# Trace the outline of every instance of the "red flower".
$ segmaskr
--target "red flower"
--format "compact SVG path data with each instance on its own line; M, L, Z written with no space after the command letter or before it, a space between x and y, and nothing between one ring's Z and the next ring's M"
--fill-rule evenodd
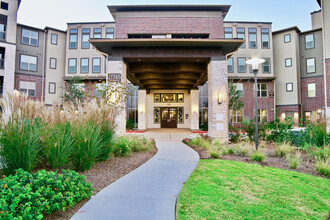
M3 184L3 187L6 188L6 184Z

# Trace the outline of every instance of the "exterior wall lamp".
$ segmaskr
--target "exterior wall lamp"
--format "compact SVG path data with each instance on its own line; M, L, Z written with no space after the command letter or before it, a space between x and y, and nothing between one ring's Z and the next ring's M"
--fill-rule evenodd
M193 112L196 113L197 113L198 107L196 106L193 107Z
M259 69L259 65L265 62L265 60L263 59L257 58L253 58L247 61L246 60L246 64L248 64L252 66L253 74L254 72L255 84L255 101L256 99L255 106L255 120L256 128L255 141L255 146L257 151L258 149L258 93L257 78L257 74Z
M219 92L218 95L218 104L222 104L223 102L223 93Z
M140 106L139 109L140 113L142 114L144 111L143 106Z

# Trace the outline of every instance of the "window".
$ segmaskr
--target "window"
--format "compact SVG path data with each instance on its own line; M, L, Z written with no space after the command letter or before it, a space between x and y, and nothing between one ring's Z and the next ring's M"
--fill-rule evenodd
M50 58L50 68L52 69L56 69L57 63L57 59L55 58Z
M4 47L0 47L0 69L4 69L5 55L5 48ZM0 81L1 83L1 79Z
M252 48L257 48L257 29L255 28L250 28L248 29L249 31L249 47Z
M184 124L184 108L183 107L179 107L178 110L178 124Z
M52 82L49 82L49 94L56 94L56 83Z
M291 34L288 34L284 35L284 43L288 43L291 42Z
M24 29L22 29L22 43L25 44L34 46L38 46L38 32Z
M285 67L291 67L292 65L292 59L291 58L287 58L286 60L285 58Z
M311 121L311 112L305 112L305 122L310 123Z
M243 97L243 83L234 83L232 84L236 87L236 91L238 91L239 96L242 97Z
M305 38L305 48L308 49L314 48L314 35L312 34L308 34L310 35L306 35Z
M36 72L37 70L37 57L25 55L21 55L20 58L20 68L21 70L32 71Z
M238 72L241 73L245 73L246 71L246 65L245 60L247 59L243 58L238 58Z
M158 107L154 107L154 124L160 124L160 108Z
M6 2L1 1L1 9L6 10L10 9L9 8L9 4Z
M227 62L227 66L228 72L232 73L234 71L233 67L234 69L233 62L233 58L232 57L228 59Z
M306 64L307 70L306 68L307 73L315 73L316 71L315 62L315 58L307 58L306 60Z
M0 24L0 39L5 40L6 38L6 25L4 24Z
M28 96L33 97L36 95L36 84L35 82L21 81L20 82L20 92L22 93L26 93Z
M245 28L237 28L237 38L241 39L245 39ZM245 44L246 46L245 41L241 46L240 48L245 48Z
M199 87L199 120L200 126L198 126L202 129L206 129L208 125L208 83L207 83L204 85Z
M288 92L292 92L293 90L293 83L286 83L286 91Z
M68 61L69 66L68 71L68 73L76 73L77 65L77 59L75 58L70 58Z
M309 84L308 85L308 96L309 98L316 97L316 90L315 83L311 83Z
M267 84L263 83L258 83L257 87L258 86L257 96L260 97L267 97Z
M102 38L102 29L100 28L94 28L94 33L93 38L97 39Z
M265 61L262 65L263 69L263 73L270 73L271 72L271 68L270 63L271 63L269 58L265 58Z
M72 29L70 30L69 43L69 49L77 49L77 42L78 30L76 29Z
M89 47L90 30L89 28L88 28L83 28L82 31L82 43L81 45L82 49L88 49Z
M106 39L113 39L114 37L114 28L106 28Z
M77 84L73 84L72 86L82 92L86 91L85 90L85 84L83 83L75 83Z
M154 95L154 102L157 103L172 103L176 102L183 103L184 101L184 94L182 93L177 94L175 93L168 93L164 94L156 93Z
M103 98L106 96L106 84L104 83L96 83L96 89L95 93L96 97Z
M100 73L101 71L101 58L93 58L92 61L92 72L95 73Z
M138 88L137 86L133 86L133 84L129 83L128 84L128 88L127 105L127 114L126 118L132 123L133 123L133 128L136 127L137 127L138 121ZM159 111L160 113L160 110Z
M263 28L262 27L261 32L262 48L269 48L269 29L267 28Z
M82 73L88 73L89 71L88 72L89 68L89 59L87 58L81 58L81 62L80 71Z
M233 38L233 33L231 32L233 32L231 27L225 27L224 30L225 38Z
M266 109L258 109L258 122L267 122L268 120L268 110Z
M51 34L51 44L57 45L58 41L58 35L56 34Z
M155 39L166 39L166 37L167 39L166 34L158 34L156 35L152 35L152 37L150 38Z
M242 109L240 110L230 110L230 123L242 123L243 121L243 111Z

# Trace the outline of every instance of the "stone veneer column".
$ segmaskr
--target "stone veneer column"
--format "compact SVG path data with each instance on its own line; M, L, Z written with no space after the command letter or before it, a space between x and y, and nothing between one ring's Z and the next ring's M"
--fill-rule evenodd
M138 93L138 129L141 130L146 130L147 126L146 125L147 119L146 115L147 117L146 99L146 90L140 90L139 88ZM151 114L150 112L149 114Z
M127 75L127 69L126 65L123 61L122 59L117 59L113 60L108 60L107 65L107 83L114 83L112 82L108 82L108 74L121 74L121 83L127 84L127 78L126 73ZM118 136L126 134L126 102L122 103L117 104L122 106L122 107L119 113L116 118L116 125L115 132Z
M199 90L191 90L190 94L191 110L191 114L190 118L191 124L191 130L199 130Z
M225 59L220 61L211 59L210 63L208 65L208 135L213 138L218 139L223 143L227 142L228 136L228 91L228 81L227 64ZM223 100L222 104L218 104L218 98L220 92L223 96Z

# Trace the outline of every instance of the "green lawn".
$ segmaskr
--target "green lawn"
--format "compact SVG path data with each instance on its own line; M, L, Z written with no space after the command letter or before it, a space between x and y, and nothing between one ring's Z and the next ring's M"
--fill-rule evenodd
M184 186L179 196L177 206L177 218L180 219L307 219L327 219L330 209L330 180L301 173L274 168L232 161L218 160L201 160L198 166Z

